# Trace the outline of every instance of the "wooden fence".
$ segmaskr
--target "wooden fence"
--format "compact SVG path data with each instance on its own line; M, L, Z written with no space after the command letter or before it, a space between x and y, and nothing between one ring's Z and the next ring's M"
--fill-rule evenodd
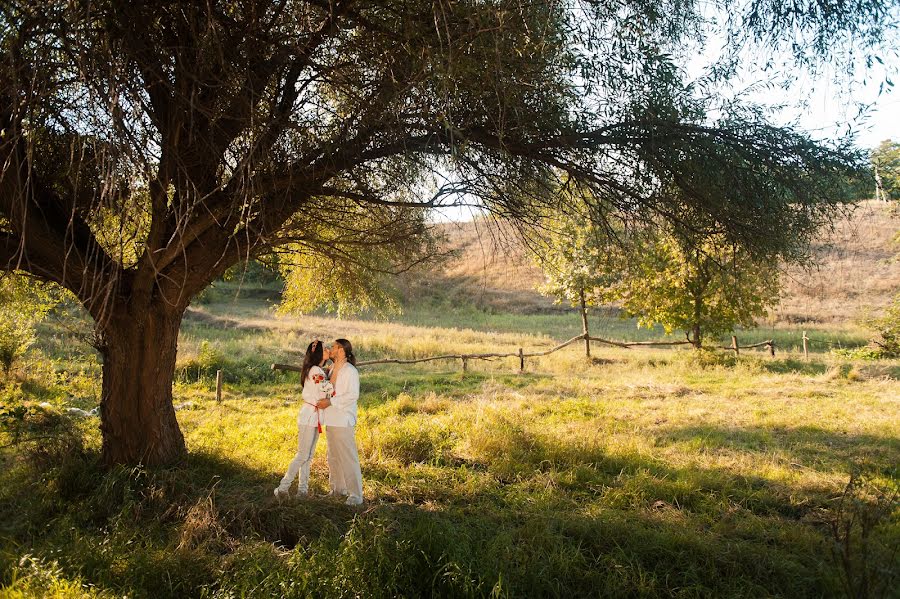
M463 372L468 371L468 360L489 360L501 358L519 357L519 372L524 371L525 365L525 358L546 356L562 349L578 341L585 341L588 354L590 341L627 349L634 347L669 346L686 345L691 341L664 341L620 342L591 336L583 333L547 350L531 352L524 352L523 348L519 348L517 352L497 353L462 354L446 354L412 359L386 358L357 362L357 366L361 366L381 364L412 364L440 360L461 360ZM743 346L739 345L736 336L732 336L732 345L719 348L733 351L737 356L741 349L748 349L767 346L771 356L775 357L775 341L771 339L761 342ZM272 370L301 371L300 367L276 363L271 366Z

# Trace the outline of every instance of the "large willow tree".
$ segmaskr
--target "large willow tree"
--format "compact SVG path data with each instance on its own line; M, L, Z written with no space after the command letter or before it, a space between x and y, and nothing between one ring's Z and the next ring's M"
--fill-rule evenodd
M790 63L821 64L835 47L869 53L880 44L891 1L829 3L761 0L696 3L689 0L524 1L520 0L211 0L207 1L3 0L0 11L0 269L21 271L70 289L93 317L103 364L101 424L106 462L168 463L186 451L171 402L178 328L191 298L237 261L287 248L305 265L313 255L349 266L340 272L363 274L427 255L425 207L476 199L495 214L522 224L548 209L566 209L552 192L563 179L586 187L630 216L677 219L659 183L674 181L695 210L707 215L710 226L774 256L787 252L829 213L837 178L857 168L859 156L814 143L802 135L766 124L758 111L729 109L727 121L707 119L696 106L716 102L712 87L684 85L675 61L693 51L708 31L710 7L718 7L727 51L706 83L738 73L741 57L776 56ZM709 177L730 193L707 193Z

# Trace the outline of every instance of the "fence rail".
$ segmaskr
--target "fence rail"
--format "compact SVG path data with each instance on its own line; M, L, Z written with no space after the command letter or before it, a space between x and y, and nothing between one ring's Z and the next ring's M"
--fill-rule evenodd
M413 364L441 360L461 360L463 371L467 371L469 360L489 360L501 358L518 357L520 362L520 371L524 371L525 358L547 356L579 341L597 342L626 349L633 347L669 346L692 344L690 341L658 341L622 342L581 334L555 346L543 351L526 352L520 347L517 352L497 353L460 354L447 354L410 359L392 358L386 358L357 362L357 366L363 366L381 364ZM738 345L736 336L732 336L732 346L718 346L719 349L733 350L737 356L740 349L750 349L764 346L769 348L771 356L775 356L775 341L771 339L750 345ZM271 366L272 370L279 370L300 372L301 368L296 366L276 363Z

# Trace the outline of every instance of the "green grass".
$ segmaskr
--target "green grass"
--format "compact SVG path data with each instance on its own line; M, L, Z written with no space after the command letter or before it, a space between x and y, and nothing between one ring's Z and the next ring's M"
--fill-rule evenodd
M900 509L877 492L896 488L900 446L900 361L855 361L820 352L808 363L795 353L742 353L600 348L589 365L576 347L529 362L521 375L515 359L470 363L467 374L454 362L363 368L358 437L367 503L359 511L322 498L278 503L271 493L294 450L298 393L296 375L271 372L269 362L296 361L311 336L351 338L362 357L545 347L569 334L540 329L557 315L507 316L481 323L448 314L442 326L424 326L409 315L396 322L338 321L321 315L277 319L249 302L204 305L202 316L185 320L180 345L176 404L191 403L177 413L191 454L184 463L168 468L100 468L98 419L71 419L59 412L67 406L90 408L97 403L98 358L72 333L48 325L34 354L0 390L7 408L31 407L19 417L7 414L0 444L0 596L269 597L509 596L514 597L804 597L841 596L843 569L831 556L835 542L827 523L847 518L840 505L871 515L884 504L888 511L868 537L867 571L856 545L850 581L897 582L898 565L885 548L900 541ZM312 472L311 491L326 491L325 440L320 440ZM867 472L865 492L839 502L852 472ZM225 402L215 404L212 380L218 367L226 371Z

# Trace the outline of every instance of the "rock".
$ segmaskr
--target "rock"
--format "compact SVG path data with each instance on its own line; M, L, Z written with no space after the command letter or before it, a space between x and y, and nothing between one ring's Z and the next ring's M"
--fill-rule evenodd
M72 416L81 417L95 417L99 415L99 406L98 406L88 411L75 407L67 407L64 411L68 414Z

